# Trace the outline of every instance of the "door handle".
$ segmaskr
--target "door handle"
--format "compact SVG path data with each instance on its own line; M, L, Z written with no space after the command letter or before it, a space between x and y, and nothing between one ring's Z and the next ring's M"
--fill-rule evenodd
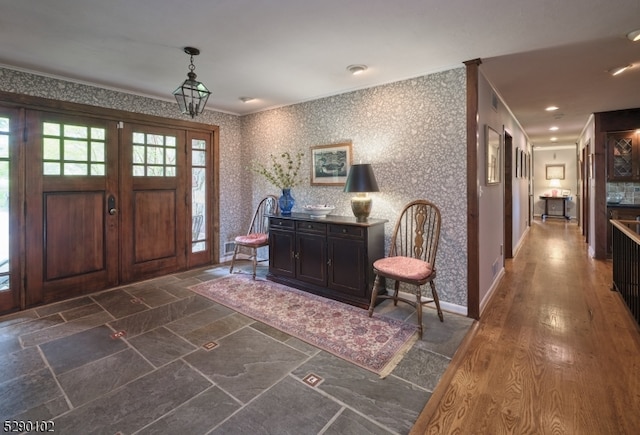
M115 196L111 195L108 198L108 207L107 207L109 215L114 215L117 213Z

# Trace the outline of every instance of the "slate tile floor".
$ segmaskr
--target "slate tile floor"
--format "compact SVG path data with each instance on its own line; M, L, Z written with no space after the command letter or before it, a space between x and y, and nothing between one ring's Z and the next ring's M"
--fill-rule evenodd
M425 309L425 334L389 376L384 379L288 335L193 293L186 287L229 274L226 265L168 276L0 317L0 416L3 420L52 420L56 434L205 434L375 434L408 433L473 321L462 316L445 312L445 322L440 324L433 309ZM411 308L402 304L396 307L386 300L375 312L414 322ZM321 379L314 387L302 381L310 374ZM267 267L259 267L259 279L264 279ZM241 273L249 273L248 263L240 267Z

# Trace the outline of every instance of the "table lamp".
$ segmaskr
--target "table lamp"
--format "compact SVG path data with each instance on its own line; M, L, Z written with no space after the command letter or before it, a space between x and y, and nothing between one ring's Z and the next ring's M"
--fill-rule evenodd
M351 198L351 208L358 222L366 222L371 211L372 205L372 201L367 192L378 192L379 190L371 164L355 164L351 166L345 185L344 192L355 193L357 195Z
M558 190L561 186L560 180L558 179L550 179L549 185L552 189L551 192L551 196L558 196Z

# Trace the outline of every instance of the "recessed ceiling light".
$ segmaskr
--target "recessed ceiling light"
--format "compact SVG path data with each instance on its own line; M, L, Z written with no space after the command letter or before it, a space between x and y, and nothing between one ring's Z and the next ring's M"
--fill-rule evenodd
M247 103L255 101L257 99L250 97L240 97L240 99L243 103Z
M560 109L556 106L550 106L545 109L547 111L554 111Z
M553 126L548 129L551 131L556 131L560 128L556 126Z
M558 138L557 140L557 137L552 137L550 138L551 142L557 142Z
M620 74L629 68L630 68L633 66L629 64L629 65L620 66L609 69L609 70L606 71L613 76L619 75Z
M627 34L627 38L633 42L635 42L640 41L640 29L637 29Z
M347 72L348 70L351 74L356 75L360 74L367 70L367 65L355 64L353 65L349 65L347 68Z

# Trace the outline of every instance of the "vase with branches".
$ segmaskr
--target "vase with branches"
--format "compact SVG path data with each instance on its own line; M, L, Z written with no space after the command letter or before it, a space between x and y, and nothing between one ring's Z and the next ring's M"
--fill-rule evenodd
M272 154L270 156L270 165L266 165L260 162L254 162L251 168L257 174L262 175L265 179L276 187L282 190L282 194L279 199L280 210L283 215L290 215L293 207L295 203L295 199L291 196L291 189L302 184L303 180L300 174L300 170L304 153L299 152L292 156L290 152L284 152L279 155L279 158Z

